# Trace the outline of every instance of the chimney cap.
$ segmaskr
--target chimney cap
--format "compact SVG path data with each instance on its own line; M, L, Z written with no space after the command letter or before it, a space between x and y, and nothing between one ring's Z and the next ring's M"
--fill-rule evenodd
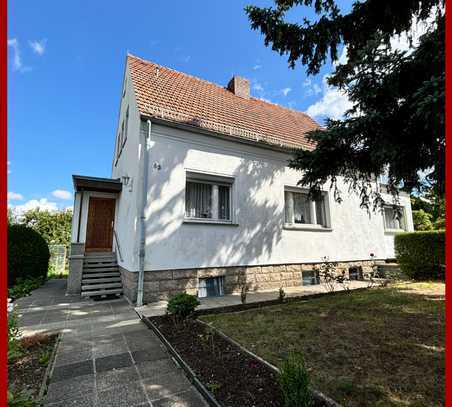
M236 95L247 99L250 97L250 83L248 79L241 77L237 75L234 75L229 82L227 86L227 89Z

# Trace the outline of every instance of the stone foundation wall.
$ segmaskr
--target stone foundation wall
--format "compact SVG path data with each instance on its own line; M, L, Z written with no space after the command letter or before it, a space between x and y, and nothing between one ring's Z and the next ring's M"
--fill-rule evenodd
M229 267L193 269L150 271L145 271L144 280L144 295L143 301L147 303L167 299L177 293L184 292L197 296L199 279L208 277L225 276L225 294L240 293L239 278L244 278L249 285L251 291L279 289L281 287L293 287L302 285L302 271L313 270L316 264L292 264L288 265L276 265ZM136 302L137 290L137 272L131 272L120 267L122 279L124 294L130 301ZM349 268L361 266L364 273L372 271L372 261L352 261L350 262L338 262L336 270L340 272L344 271L347 276Z

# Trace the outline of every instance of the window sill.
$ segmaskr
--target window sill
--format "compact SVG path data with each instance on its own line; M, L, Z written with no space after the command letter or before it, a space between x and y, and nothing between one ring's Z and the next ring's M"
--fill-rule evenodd
M288 223L284 224L283 228L287 230L297 230L310 231L327 232L331 232L333 229L329 227L323 227L319 225L303 224L286 224Z
M234 226L240 226L236 223L234 223L230 221L214 220L204 219L195 219L185 218L183 222L185 224L204 224L213 225Z

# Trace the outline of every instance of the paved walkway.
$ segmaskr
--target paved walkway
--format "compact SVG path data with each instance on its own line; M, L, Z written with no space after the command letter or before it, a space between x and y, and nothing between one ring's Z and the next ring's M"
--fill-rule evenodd
M83 300L79 297L65 296L66 280L50 280L41 288L34 291L32 295L18 300L17 305L21 328L24 336L39 332L62 332L45 405L55 407L77 406L84 407L90 406L129 407L147 406L158 407L201 407L208 406L170 357L156 335L142 323L133 308L123 299L104 301Z
M216 297L204 298L200 300L201 304L197 308L197 310L203 310L223 307L237 305L241 304L241 299L240 294L231 294L220 297ZM311 286L285 287L284 289L286 297L298 297L327 292L322 285L313 285ZM158 302L150 303L143 306L135 308L136 312L143 317L149 317L163 315L166 313L167 301L160 301ZM247 293L247 303L261 302L274 300L279 298L279 290L265 290L267 291L251 292ZM369 283L365 281L351 281L349 287L350 290L368 287ZM344 289L341 286L337 285L334 291L341 291Z

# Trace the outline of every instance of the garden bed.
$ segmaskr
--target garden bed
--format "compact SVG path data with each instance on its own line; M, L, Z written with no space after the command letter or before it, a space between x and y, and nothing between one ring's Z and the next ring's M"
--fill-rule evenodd
M8 364L8 389L10 393L15 395L15 399L21 398L38 402L44 390L46 377L48 374L48 368L51 363L58 337L58 335L48 335L38 334L33 336L24 338L20 340L22 346L20 351ZM32 405L31 403L25 405Z
M394 287L350 292L343 295L335 295L313 298L308 301L294 302L240 312L199 316L203 321L212 325L228 336L275 366L280 367L289 350L301 352L305 357L307 367L314 387L343 405L352 406L372 405L379 406L435 406L444 404L444 330L445 326L444 309L444 284L432 283L400 284Z
M282 406L282 397L277 380L277 374L268 367L256 359L250 356L205 325L193 320L175 325L171 317L163 316L150 318L151 322L155 325L182 358L194 372L202 383L222 406L229 407L243 406L242 407L262 406L277 407Z

